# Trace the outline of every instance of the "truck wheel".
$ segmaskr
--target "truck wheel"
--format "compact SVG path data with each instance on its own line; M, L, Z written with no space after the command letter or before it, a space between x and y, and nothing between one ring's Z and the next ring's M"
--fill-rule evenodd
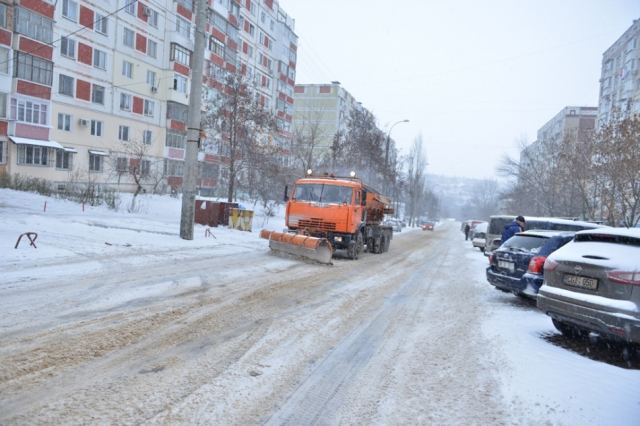
M355 259L357 259L364 250L364 240L363 236L361 232L358 232L356 239L355 254L354 260Z
M390 242L389 238L386 232L382 234L381 241L381 252L384 253L388 251L389 250Z
M372 252L376 254L380 254L381 252L381 238L374 238L373 241L373 248Z

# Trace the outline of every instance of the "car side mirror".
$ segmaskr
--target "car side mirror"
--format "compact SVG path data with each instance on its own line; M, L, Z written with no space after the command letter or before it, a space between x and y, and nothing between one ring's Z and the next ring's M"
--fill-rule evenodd
M362 206L366 206L367 191L363 189L362 192L362 197L361 204Z
M289 201L288 190L288 185L285 185L284 194L284 198L283 198L285 202Z

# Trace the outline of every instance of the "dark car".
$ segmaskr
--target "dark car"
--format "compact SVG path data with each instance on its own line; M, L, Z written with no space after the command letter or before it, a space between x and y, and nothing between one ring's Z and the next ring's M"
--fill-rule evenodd
M554 325L562 334L573 336L587 335L593 331L600 336L629 343L640 344L640 229L612 228L576 232L574 241L552 254L547 260L544 266L545 279L537 300L537 307L551 317Z
M543 265L549 255L572 240L576 232L560 231L539 231L528 231L517 233L503 244L500 248L494 250L490 257L490 264L486 271L486 276L489 283L498 289L507 292L511 292L519 296L535 299L543 282Z
M430 221L427 221L422 224L422 230L428 230L433 231L434 229L434 223Z

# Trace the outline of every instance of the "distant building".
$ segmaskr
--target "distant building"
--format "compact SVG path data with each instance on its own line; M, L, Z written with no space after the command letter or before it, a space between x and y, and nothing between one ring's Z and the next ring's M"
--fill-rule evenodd
M557 148L564 138L570 137L577 141L585 140L595 128L595 122L598 115L598 108L592 107L566 106L558 114L538 130L537 135L537 140L520 153L520 165L521 171L526 171L533 166L533 161L544 161L553 162Z
M640 66L640 19L633 21L632 26L603 54L598 109L598 123L602 123L607 121L614 107L626 108L627 102L631 103L631 111L636 114L640 113L640 74L638 70Z

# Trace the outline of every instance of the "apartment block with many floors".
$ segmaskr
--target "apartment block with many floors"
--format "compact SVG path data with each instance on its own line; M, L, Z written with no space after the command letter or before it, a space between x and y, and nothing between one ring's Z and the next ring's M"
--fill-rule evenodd
M616 107L624 109L630 104L631 112L635 114L640 113L640 56L640 19L636 19L628 30L603 54L600 84L598 123L606 122L610 116L612 109Z
M62 185L70 180L91 181L127 190L132 188L131 173L154 175L160 182L165 190L182 185L186 141L186 129L195 35L195 1L187 0L113 0L98 2L82 0L23 0L12 3L0 0L0 59L6 67L0 66L0 170L51 180ZM280 8L277 1L227 0L208 0L203 95L210 98L223 89L226 73L240 72L257 80L262 103L272 109L282 122L277 135L267 135L262 143L278 145L285 165L289 156L292 94L295 81L295 57L297 38L293 32L294 21ZM224 140L219 140L219 152L201 153L198 186L203 189L215 187L225 163Z

